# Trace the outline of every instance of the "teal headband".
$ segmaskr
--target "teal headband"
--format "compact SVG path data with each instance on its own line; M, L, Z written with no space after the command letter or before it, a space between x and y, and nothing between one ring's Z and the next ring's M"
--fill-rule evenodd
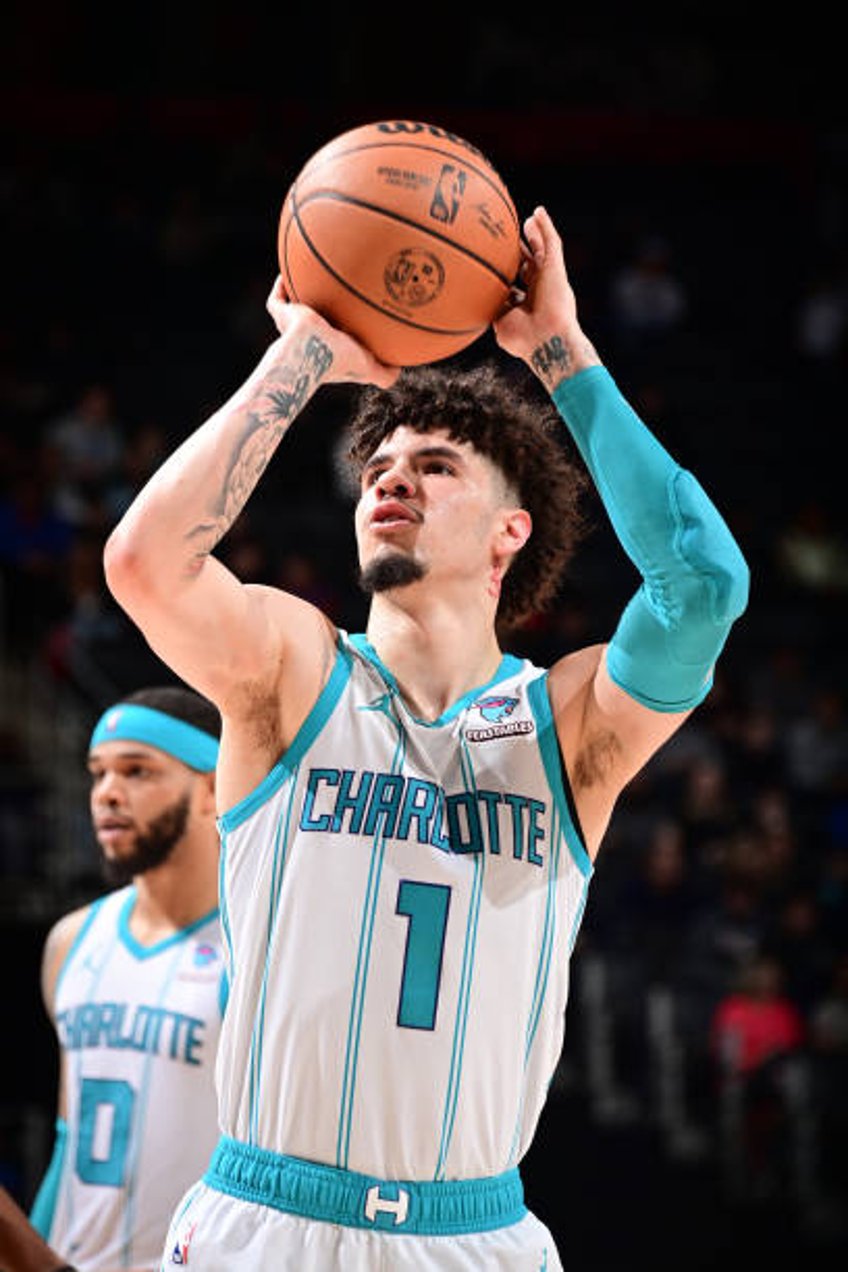
M104 712L94 729L89 747L108 741L125 740L140 742L157 748L173 756L191 768L203 772L211 771L216 767L219 745L217 739L205 731L163 712L143 705L119 703Z

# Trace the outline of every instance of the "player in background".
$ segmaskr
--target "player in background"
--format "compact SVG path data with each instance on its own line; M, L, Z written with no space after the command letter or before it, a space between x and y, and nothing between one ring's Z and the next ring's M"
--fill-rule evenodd
M108 585L162 659L220 707L224 723L217 793L222 840L221 905L232 985L217 1066L222 1137L203 1179L178 1205L163 1252L163 1269L187 1259L198 1270L542 1269L561 1267L552 1234L525 1206L518 1166L533 1137L563 1040L569 961L598 850L620 792L709 692L714 663L747 601L748 569L726 524L695 479L676 464L625 401L579 324L559 234L541 207L525 223L524 291L493 326L500 349L525 363L541 383L481 367L389 368L275 284L268 305L279 332L243 386L155 472L108 539L104 560ZM302 407L323 384L368 383L353 422L353 451L362 481L355 519L362 583L371 596L366 633L349 636L305 600L270 587L243 584L213 555ZM577 476L563 419L641 581L609 642L567 653L547 671L501 651L497 631L550 599L573 544Z
M82 1272L156 1268L174 1203L205 1164L218 1133L213 1071L226 991L217 894L219 839L215 821L214 771L219 747L220 717L214 706L186 687L162 686L139 690L105 711L92 733L88 758L91 815L109 891L94 902L59 919L48 934L42 958L42 991L61 1048L56 1148L31 1212L32 1223L49 1243Z

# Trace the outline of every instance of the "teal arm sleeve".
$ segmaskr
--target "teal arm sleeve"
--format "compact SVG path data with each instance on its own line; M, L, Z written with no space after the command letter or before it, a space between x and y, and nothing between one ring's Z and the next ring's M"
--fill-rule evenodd
M32 1206L29 1220L45 1241L49 1241L55 1211L67 1142L67 1123L62 1119L56 1119L56 1134L53 1155Z
M607 650L607 666L612 679L632 697L656 711L685 711L701 702L711 688L713 667L732 625L748 605L749 569L728 527L696 479L673 460L632 409L605 368L597 365L580 372L558 385L552 396L594 481L621 544L644 581L625 609Z

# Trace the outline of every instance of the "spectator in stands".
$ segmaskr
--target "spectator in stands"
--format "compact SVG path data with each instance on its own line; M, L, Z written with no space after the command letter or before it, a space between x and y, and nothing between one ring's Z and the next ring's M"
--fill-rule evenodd
M844 1202L848 1194L848 950L837 958L832 967L829 985L811 1013L809 1028L815 1079L815 1095L814 1114L818 1135L819 1164L822 1189L830 1217L838 1233L848 1234L848 1211Z
M763 783L751 791L747 801L752 832L757 836L762 857L763 879L769 901L781 902L795 887L815 869L815 865L801 850L790 801L785 788ZM740 797L746 792L740 789Z
M835 839L828 847L817 873L816 892L822 918L822 926L834 949L848 951L848 839Z
M663 348L682 327L688 313L689 304L686 286L674 267L670 242L661 234L653 233L641 238L633 254L614 275L611 283L610 302L612 330L623 354L638 354L640 359Z
M805 1033L801 1012L784 991L784 968L772 955L758 954L743 966L734 988L718 1002L711 1025L711 1042L714 1055L722 1069L734 1074L749 1075L760 1069L776 1056L784 1055L800 1047Z
M739 825L739 814L728 784L726 761L724 756L704 756L695 759L684 775L683 786L677 812L684 829L688 850L693 853L701 864L708 865L722 853L724 841Z
M46 432L46 445L55 453L58 483L56 499L58 512L78 528L93 528L105 522L108 514L103 505L108 483L118 474L124 451L123 427L118 418L114 393L109 385L101 381L92 381L85 385L70 409L49 423Z
M119 469L107 484L105 495L108 517L113 521L121 516L137 493L160 464L168 449L168 442L164 428L158 421L148 418L131 432L121 456Z
M817 688L807 712L795 721L789 728L786 735L786 755L790 781L797 792L804 795L826 797L848 790L848 720L846 716L844 696L833 686L823 685Z
M65 602L62 617L48 629L44 644L45 659L54 676L62 678L79 674L81 667L80 661L100 663L99 650L118 638L123 626L120 616L110 601L102 571L102 540L94 533L78 533L69 552L65 574Z
M848 591L848 537L841 531L829 506L818 495L809 495L797 506L778 535L776 544L778 569L788 583L810 593L825 596L844 596Z
M815 894L805 887L787 896L778 908L763 943L764 952L771 956L783 969L783 986L806 1017L828 988L835 953L822 928L820 909Z
M785 1060L799 1051L805 1039L804 1021L798 1008L784 992L782 966L775 958L761 953L743 967L736 985L717 1005L710 1027L710 1043L719 1083L719 1099L723 1105L722 1130L729 1141L725 1146L725 1157L736 1157L736 1180L750 1196L761 1198L774 1195L786 1166L787 1140L787 1111L781 1079Z
M738 794L753 797L764 788L781 791L784 801L788 799L785 790L786 781L785 760L777 714L770 703L756 702L746 710L739 713L738 726L732 742L730 761L734 789Z
M62 571L73 542L74 526L52 505L49 475L42 450L37 447L32 452L23 448L13 455L5 490L0 495L0 614L3 626L2 637L16 653L31 649L46 625L62 611Z
M760 890L753 881L733 875L720 876L717 895L703 903L693 918L679 954L681 982L690 1001L693 1016L703 1021L705 1031L717 1005L737 981L743 969L757 957L767 928L769 916L763 904Z
M828 985L810 1013L810 1036L815 1048L831 1054L839 1054L848 1062L848 951L841 954L832 966Z
M848 352L848 286L843 271L835 266L821 265L806 281L795 315L795 348L808 367L839 362Z

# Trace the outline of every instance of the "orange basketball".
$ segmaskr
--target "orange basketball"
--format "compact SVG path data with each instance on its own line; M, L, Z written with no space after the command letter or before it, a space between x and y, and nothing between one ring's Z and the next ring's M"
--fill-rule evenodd
M278 254L282 277L290 298L311 305L336 326L359 338L382 361L399 366L438 361L465 348L482 334L504 306L517 275L521 257L519 221L510 193L488 159L473 144L436 125L407 121L385 121L359 126L334 138L309 158L287 192L279 221Z

